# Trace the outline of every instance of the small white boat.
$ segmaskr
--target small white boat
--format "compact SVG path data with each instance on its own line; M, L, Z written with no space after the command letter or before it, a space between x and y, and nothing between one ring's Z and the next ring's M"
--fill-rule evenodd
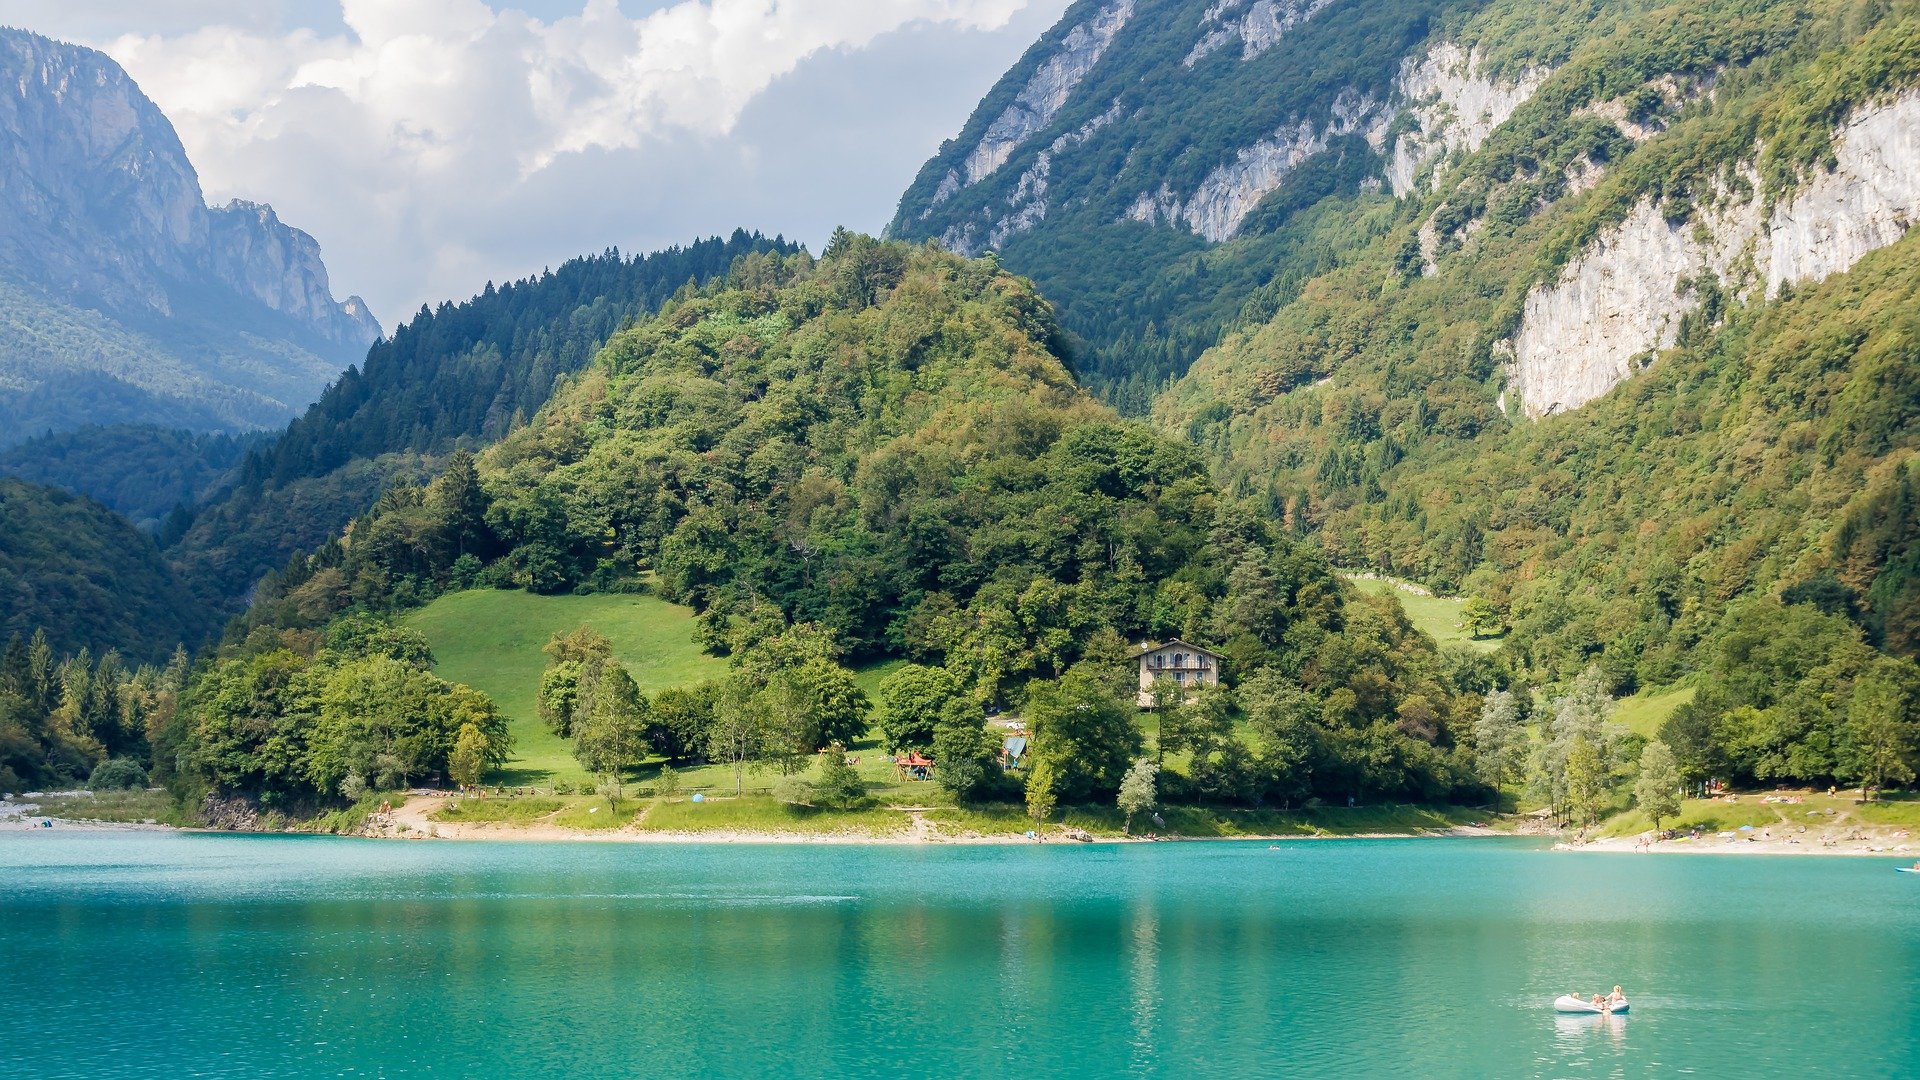
M1590 1014L1594 1015L1611 1014L1617 1015L1627 1013L1629 1009L1629 1002L1622 1001L1608 1008L1570 995L1562 995L1554 1001L1555 1012L1569 1014Z

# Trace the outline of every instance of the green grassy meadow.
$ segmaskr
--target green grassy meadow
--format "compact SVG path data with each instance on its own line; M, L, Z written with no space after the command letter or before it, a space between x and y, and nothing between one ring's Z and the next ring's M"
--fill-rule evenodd
M540 595L526 592L481 589L449 594L410 614L405 622L425 635L433 650L437 674L489 694L509 718L515 741L515 758L493 781L508 784L574 783L587 779L572 757L570 742L549 732L536 716L538 682L547 660L542 650L552 636L586 624L608 638L616 656L646 693L721 678L726 672L725 660L704 654L692 639L692 610L641 594Z
M405 623L424 634L432 647L438 675L488 693L508 717L515 742L515 758L488 782L516 786L590 783L572 756L570 742L549 732L537 717L536 704L539 680L547 659L542 650L552 636L586 624L607 637L616 656L646 693L718 679L727 674L726 660L703 653L693 639L693 611L643 594L540 595L526 592L481 589L445 595L408 616ZM886 794L918 798L935 790L935 784L900 782L877 740L870 736L852 747L862 776ZM729 767L708 764L680 770L684 790L732 795L735 780ZM876 702L880 683L905 662L895 660L857 668L854 681ZM763 795L770 793L780 777L762 772L749 772L742 790ZM661 765L656 761L637 770L635 782L649 784Z
M1686 686L1675 689L1657 690L1645 690L1617 701L1613 719L1627 727L1633 733L1648 739L1655 738L1660 727L1678 708L1694 700L1695 687Z
M1349 577L1349 583L1372 595L1390 595L1398 599L1414 625L1433 639L1441 648L1464 647L1482 651L1491 651L1499 647L1501 638L1474 638L1464 629L1463 615L1466 599L1426 595L1413 591L1409 583L1389 578L1363 578Z

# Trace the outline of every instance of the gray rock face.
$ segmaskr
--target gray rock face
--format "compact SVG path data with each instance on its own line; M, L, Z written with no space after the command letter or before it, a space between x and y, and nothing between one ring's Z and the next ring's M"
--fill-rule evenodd
M98 52L14 30L0 30L0 266L14 278L42 286L54 295L118 314L172 316L180 294L215 283L294 321L324 341L360 349L379 337L379 327L358 298L335 303L318 245L308 234L284 225L269 207L239 202L215 210L206 206L193 168L170 123L116 63Z
M99 52L0 28L0 447L40 433L92 424L147 423L197 430L233 430L277 425L294 416L381 334L360 298L335 302L317 242L307 234L283 224L269 207L242 202L210 209L174 128L117 64Z
M1330 0L1223 0L1218 0L1202 17L1205 33L1183 60L1183 66L1190 68L1207 56L1236 39L1242 43L1241 60L1250 60L1269 49L1297 25L1309 19L1330 4Z
M1416 177L1436 178L1441 158L1457 149L1474 150L1538 89L1551 72L1533 68L1511 83L1485 77L1478 57L1445 40L1403 62L1391 95L1384 101L1348 89L1340 91L1323 126L1294 117L1267 137L1239 150L1234 161L1212 170L1193 192L1183 195L1166 187L1138 196L1123 214L1129 220L1182 227L1215 243L1234 238L1252 210L1302 163L1324 150L1333 138L1361 131L1385 159L1384 180L1397 197L1416 193ZM1244 40L1244 59L1256 57L1326 5L1308 0L1283 4L1261 0L1241 10L1232 0L1224 0L1208 11L1205 22L1223 24L1209 32L1188 56L1187 67L1233 38ZM1388 149L1386 134L1403 109L1411 112L1414 124Z
M1321 129L1304 120L1292 122L1269 137L1239 151L1234 162L1211 171L1189 198L1182 200L1164 185L1154 195L1143 195L1127 209L1126 218L1148 224L1179 224L1214 243L1235 237L1248 214L1300 164L1325 149L1331 138L1356 131L1377 112L1377 103L1347 91L1333 103L1331 120Z
M984 137L965 161L965 184L976 183L1002 166L1020 144L1049 124L1087 73L1093 68L1133 13L1133 0L1116 0L1085 23L1072 29L1057 52L1041 65L1015 100L990 126Z
M1441 41L1418 57L1406 60L1395 87L1414 123L1393 144L1386 165L1386 181L1396 197L1414 193L1427 165L1457 150L1475 150L1540 88L1552 72L1545 68L1530 68L1513 81L1498 81L1484 74L1481 55L1464 51L1457 43ZM1429 186L1439 180L1437 171L1425 174ZM1384 143L1384 125L1375 140Z
M1688 284L1708 272L1736 293L1773 296L1786 284L1819 280L1847 269L1870 252L1899 240L1920 216L1920 92L1908 92L1856 111L1835 132L1831 168L1817 168L1768 212L1759 197L1722 192L1689 222L1668 222L1650 198L1640 201L1622 222L1605 231L1551 282L1534 287L1526 298L1522 322L1513 338L1509 382L1530 417L1574 409L1604 394L1675 342L1681 319L1700 302ZM1760 188L1757 175L1749 174L1748 190Z

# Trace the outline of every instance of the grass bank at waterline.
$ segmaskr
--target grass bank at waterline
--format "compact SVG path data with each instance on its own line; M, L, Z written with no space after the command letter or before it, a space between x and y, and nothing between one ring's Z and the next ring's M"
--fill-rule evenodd
M1626 852L1797 855L1839 855L1920 858L1920 797L1913 793L1883 793L1871 801L1862 801L1856 792L1828 793L1804 790L1781 791L1684 800L1678 817L1661 821L1662 833L1656 834L1650 821L1637 809L1614 816L1584 840L1570 840L1560 846L1570 850Z
M930 799L926 805L869 805L845 810L788 803L769 796L635 797L615 802L604 796L495 795L482 798L419 794L388 816L369 821L368 834L394 838L665 841L690 839L870 843L985 843L1069 840L1076 837L1115 841L1202 839L1272 839L1353 836L1492 835L1498 831L1484 812L1461 807L1381 806L1284 811L1164 806L1159 824L1144 816L1135 819L1131 832L1118 810L1092 807L1069 808L1038 825L1018 806L960 807Z

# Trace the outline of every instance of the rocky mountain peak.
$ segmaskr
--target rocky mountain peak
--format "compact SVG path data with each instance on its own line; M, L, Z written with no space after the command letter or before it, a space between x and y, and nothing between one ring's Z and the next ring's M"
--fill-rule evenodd
M118 64L98 51L14 29L0 29L0 273L45 288L55 296L122 316L173 316L180 296L214 283L293 321L325 342L359 349L380 336L363 302L347 306L334 302L318 244L310 235L286 225L265 205L236 201L218 209L207 207L198 178L172 125Z

